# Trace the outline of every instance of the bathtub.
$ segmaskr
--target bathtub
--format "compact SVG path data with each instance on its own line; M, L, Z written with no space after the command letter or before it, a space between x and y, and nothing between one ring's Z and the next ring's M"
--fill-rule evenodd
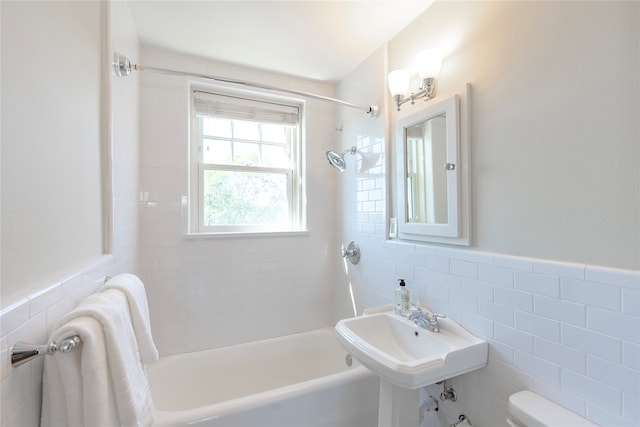
M157 410L154 426L218 426L239 427L243 426L306 427L362 427L377 426L379 382L376 376L349 356L337 340L333 327L298 334L211 350L164 357L149 367L147 371L153 399Z

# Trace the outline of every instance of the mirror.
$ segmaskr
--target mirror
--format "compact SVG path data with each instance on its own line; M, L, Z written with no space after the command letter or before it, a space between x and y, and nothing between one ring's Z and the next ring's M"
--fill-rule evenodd
M456 95L441 101L433 103L426 108L398 122L396 143L397 147L398 237L404 239L468 245L467 226L463 226L461 219L468 218L468 214L461 214L461 170L467 170L459 164L460 154L460 136L459 99Z
M406 182L406 222L413 223L444 224L448 223L447 189L447 165L453 165L447 162L446 143L446 112L405 128L405 159L406 169L404 178Z

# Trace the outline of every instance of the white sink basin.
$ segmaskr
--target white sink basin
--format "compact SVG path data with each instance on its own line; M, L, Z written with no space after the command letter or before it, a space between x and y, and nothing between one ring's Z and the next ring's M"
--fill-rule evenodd
M455 322L447 318L439 320L440 332L435 333L419 327L407 319L394 313L391 305L374 311L363 316L341 320L336 326L339 340L348 351L366 367L398 387L415 389L484 367L487 362L488 344L468 332Z

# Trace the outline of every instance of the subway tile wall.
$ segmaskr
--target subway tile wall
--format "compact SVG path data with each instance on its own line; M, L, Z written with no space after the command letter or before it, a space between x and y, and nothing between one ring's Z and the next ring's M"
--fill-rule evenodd
M604 268L595 266L552 262L458 249L383 241L380 237L361 235L358 241L369 255L363 258L363 281L357 283L363 296L362 306L372 306L391 303L397 277L404 277L410 291L418 295L421 303L437 312L445 314L491 344L487 368L456 378L452 383L461 398L457 407L479 425L496 426L505 424L508 395L522 389L530 389L603 426L636 426L640 424L640 320L638 308L640 285L640 272Z
M40 426L40 410L42 395L42 375L44 364L43 358L38 358L18 367L12 367L10 361L11 348L19 341L35 344L48 344L49 333L57 321L65 314L72 309L84 298L98 290L107 275L113 275L118 269L114 257L110 255L102 257L73 273L59 278L44 286L39 290L7 306L0 311L0 372L1 377L0 400L0 426Z
M489 365L485 369L456 378L452 382L460 399L456 406L460 413L467 413L477 425L503 426L506 415L506 398L519 389L530 389L603 426L638 426L640 370L639 309L640 273L584 265L566 264L486 253L383 241L374 235L361 235L357 238L368 255L373 248L376 254L364 256L361 264L367 271L355 281L358 303L363 307L390 303L400 269L412 292L420 296L421 303L458 321L465 327L490 343ZM99 278L112 268L112 261L108 257L83 272L64 278L39 292L3 310L1 320L2 362L2 425L39 425L37 417L40 399L42 359L13 369L9 367L9 347L19 341L46 342L47 332L58 318L99 287ZM584 283L586 289L597 287L599 296L595 305L582 302L585 294L569 294L565 297L548 298L543 292L517 290L515 277L523 275L542 284L556 281L560 294L566 284L570 288ZM477 279L442 271L444 264L455 265L466 262L477 271ZM603 301L619 301L616 308L603 309L598 306ZM534 271L558 266L566 268L567 273L557 270L543 274ZM464 283L481 288L485 290L470 295ZM497 267L508 263L517 267ZM581 279L574 278L579 270Z
M333 172L326 162L325 151L330 149L334 138L333 111L331 104L308 100L305 105L306 127L305 165L307 180L306 202L308 232L304 234L256 237L187 237L189 83L187 79L149 74L141 77L141 154L140 249L142 277L147 287L154 338L161 355L197 351L304 331L330 325L333 319L334 259L339 258L339 247L335 239L335 220L333 197ZM143 55L144 62L173 69L184 69L283 86L283 76L180 55L159 49L144 48ZM287 88L331 95L332 85L288 78Z

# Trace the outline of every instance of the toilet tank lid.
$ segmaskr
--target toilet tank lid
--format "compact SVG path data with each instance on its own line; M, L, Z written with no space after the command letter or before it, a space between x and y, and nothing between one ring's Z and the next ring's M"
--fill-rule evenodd
M596 427L598 426L572 412L530 391L521 391L514 394L509 397L508 408L509 413L520 422L529 427Z

